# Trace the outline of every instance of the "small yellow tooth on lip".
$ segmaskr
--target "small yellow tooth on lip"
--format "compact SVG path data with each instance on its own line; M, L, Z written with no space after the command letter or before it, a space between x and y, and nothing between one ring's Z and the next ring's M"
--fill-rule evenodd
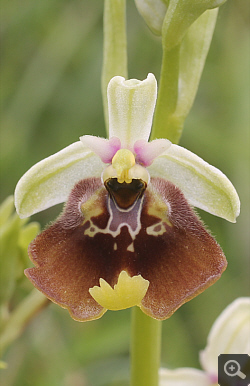
M119 183L127 182L125 183L131 183L132 179L129 175L129 169L135 165L135 158L133 154L130 150L126 149L121 149L117 151L112 160L112 165L115 170L116 170L117 174L117 179Z
M89 289L91 296L102 306L107 309L112 310L120 310L128 308L135 306L140 306L142 300L146 294L147 290L149 286L149 281L145 279L140 275L130 277L126 271L122 271L119 275L117 284L112 288L104 279L100 278L100 286L95 286Z

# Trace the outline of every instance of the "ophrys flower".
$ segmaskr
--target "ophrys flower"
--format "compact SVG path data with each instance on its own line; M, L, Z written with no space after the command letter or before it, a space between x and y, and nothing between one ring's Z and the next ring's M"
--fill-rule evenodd
M220 354L250 354L250 298L243 297L237 299L228 306L219 316L214 323L208 336L206 348L200 353L200 362L203 370L200 370L192 368L180 368L175 370L161 369L160 374L160 381L159 386L175 386L179 385L188 386L214 386L218 385L218 358ZM232 378L235 382L239 381L240 385L240 378Z
M108 309L117 310L137 305L147 314L157 319L165 319L184 303L198 294L218 279L226 266L226 260L220 247L203 226L191 207L196 206L231 221L239 214L239 200L236 191L225 175L189 151L164 139L148 142L157 94L157 84L154 76L150 73L144 81L130 80L115 76L108 85L109 119L109 140L88 135L59 152L33 166L19 181L15 194L16 207L19 215L25 217L61 202L67 201L64 211L55 222L35 239L29 247L29 256L36 266L25 271L27 276L48 298L69 310L73 318L79 320L89 320L98 318Z

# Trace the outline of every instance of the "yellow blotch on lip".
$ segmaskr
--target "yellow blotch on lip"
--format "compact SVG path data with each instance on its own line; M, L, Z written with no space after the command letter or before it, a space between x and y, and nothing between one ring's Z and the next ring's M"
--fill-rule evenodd
M133 180L129 177L129 169L135 165L135 158L133 154L130 150L126 149L121 149L117 151L112 160L112 165L115 170L116 170L117 174L117 179L119 183L123 183L124 182L129 183Z
M123 270L119 275L117 284L112 288L104 279L100 278L100 286L95 286L89 289L91 296L103 307L110 310L120 310L128 308L135 306L140 306L142 300L146 294L147 290L149 286L149 281L144 279L141 275L132 276L134 277L129 276L127 272Z

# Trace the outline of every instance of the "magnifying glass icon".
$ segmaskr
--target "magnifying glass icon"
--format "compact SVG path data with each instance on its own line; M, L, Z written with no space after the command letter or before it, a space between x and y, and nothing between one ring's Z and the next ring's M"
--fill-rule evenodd
M246 375L242 372L240 370L241 368L239 363L235 360L230 360L226 362L224 366L224 370L225 374L231 377L236 376L240 377L241 379L245 379L246 377Z

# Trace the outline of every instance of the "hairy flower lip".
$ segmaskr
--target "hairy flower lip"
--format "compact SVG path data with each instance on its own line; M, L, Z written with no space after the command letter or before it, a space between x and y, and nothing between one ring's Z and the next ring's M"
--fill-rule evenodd
M131 278L140 275L151 284L139 305L145 313L158 320L166 319L183 304L203 291L220 277L226 267L226 259L220 247L204 227L191 208L192 204L233 222L239 211L239 198L233 186L224 174L189 151L162 138L148 143L156 99L157 84L154 76L150 73L144 81L126 81L121 77L113 77L108 87L110 138L106 139L92 136L82 136L81 140L33 166L20 180L15 191L16 210L24 217L60 202L67 201L62 215L32 242L28 253L35 266L24 272L34 285L50 299L70 311L75 320L93 320L102 316L105 310L90 294L89 289L98 286L100 277L110 286L114 288L122 271L126 271Z
M26 270L26 274L33 284L54 302L69 309L75 320L93 320L101 316L105 310L91 296L88 289L97 286L100 278L104 279L110 286L114 286L121 271L126 270L131 277L139 274L150 283L147 292L140 305L143 312L158 320L163 320L169 317L184 303L200 293L220 277L226 266L226 260L219 246L207 232L190 207L182 194L174 185L161 179L152 179L150 186L146 189L143 198L138 200L132 210L121 210L114 205L107 204L108 193L104 187L100 187L100 179L81 180L73 190L63 213L58 220L38 236L32 243L29 249L30 257L36 267ZM93 196L93 190L98 192ZM152 250L155 256L152 260ZM84 213L89 214L85 219Z

